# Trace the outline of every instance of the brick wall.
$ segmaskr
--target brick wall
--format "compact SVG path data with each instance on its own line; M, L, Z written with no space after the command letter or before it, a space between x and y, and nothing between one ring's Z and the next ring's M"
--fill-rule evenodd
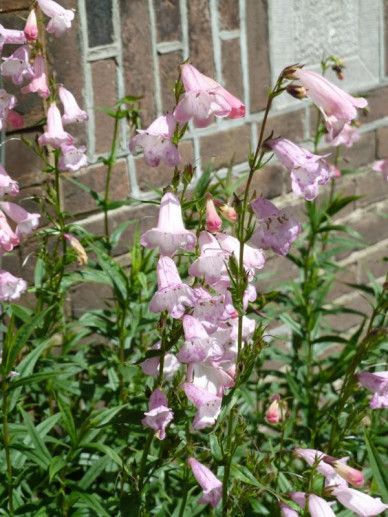
M182 147L182 153L187 161L192 157L199 174L209 164L221 169L233 163L236 175L245 170L249 146L255 146L268 88L283 66L302 61L310 68L318 69L321 56L333 53L343 56L346 64L344 87L355 93L362 93L369 98L370 113L362 118L362 141L344 154L360 171L338 181L347 192L364 195L343 216L344 222L349 222L361 233L368 245L366 249L355 252L343 259L346 269L346 281L365 281L368 270L380 277L384 274L381 260L388 243L388 221L382 217L388 193L387 183L367 166L376 159L388 157L388 46L388 24L388 2L380 0L351 0L350 4L341 0L324 3L311 0L206 0L60 0L64 6L78 10L74 29L59 39L48 38L48 49L59 80L69 87L87 108L91 120L87 127L69 128L87 146L91 167L76 174L78 180L101 192L103 188L105 169L97 160L110 148L112 121L98 108L111 105L125 94L142 95L142 118L146 126L158 115L172 108L172 90L179 63L189 55L193 64L245 101L247 108L246 118L236 120L219 120L205 129L190 128ZM119 199L130 196L139 199L152 197L151 188L168 185L172 171L165 167L150 169L140 157L132 157L128 151L128 129L124 120L120 129L120 158L113 175L112 198ZM275 133L308 144L314 130L314 112L310 104L283 97L275 105L269 122ZM23 187L21 199L37 193L43 180L38 161L15 139L1 149L7 166ZM299 213L302 205L291 193L288 174L276 164L260 172L254 180L254 189L268 197L276 197L280 205L292 204ZM63 180L63 206L87 227L98 232L102 227L102 216L95 212L94 203L84 192ZM22 25L30 0L2 0L0 22L7 26ZM125 207L112 212L112 226L128 219L138 219L144 227L154 223L155 211L150 205L139 208ZM35 97L34 104L27 97L19 107L28 114L23 132L34 137L42 107ZM272 280L266 280L267 285L277 285L293 272L284 270L277 257L270 257L269 264L274 273ZM336 292L338 297L351 297L339 282ZM74 300L74 311L83 310L78 297ZM362 300L356 297L350 303L361 304ZM118 253L126 252L123 245ZM11 9L12 15L3 12Z

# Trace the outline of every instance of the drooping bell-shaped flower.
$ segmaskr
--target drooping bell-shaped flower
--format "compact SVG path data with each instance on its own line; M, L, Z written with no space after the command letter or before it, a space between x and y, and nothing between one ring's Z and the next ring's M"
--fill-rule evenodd
M301 225L293 218L288 215L285 210L279 210L271 201L261 197L250 203L259 221L259 225L251 239L252 244L263 249L271 249L277 254L285 256L289 251L292 243L295 241L301 230Z
M300 514L295 510L288 505L284 503L279 503L281 517L299 517Z
M271 140L266 140L266 145L271 148L279 160L291 173L292 189L295 194L303 196L305 199L310 201L316 198L318 194L319 185L324 185L330 180L330 167L323 157L312 153L288 140L283 138L276 138Z
M379 160L374 162L372 168L374 171L379 172L381 173L386 181L388 181L388 159L383 159L385 160Z
M4 77L10 78L15 85L19 86L23 81L24 77L28 76L29 77L33 77L33 70L29 62L29 51L28 46L24 45L16 50L11 56L4 58L0 68L1 74Z
M162 197L159 211L158 226L147 231L141 236L141 244L148 248L159 248L161 255L171 256L180 248L188 250L192 250L195 248L196 238L195 234L191 231L185 229L182 216L181 206L176 196L169 192Z
M203 363L195 363L189 366L187 378L189 382L191 382L196 386L205 390L210 393L218 396L222 398L226 388L230 388L234 386L234 372L226 371L220 363L216 362L209 363L205 362Z
M19 298L22 293L27 289L27 284L23 279L15 277L10 273L4 270L0 270L0 301L13 301Z
M329 456L324 456L323 459L324 462L330 465L335 469L336 473L349 483L357 487L363 486L364 482L364 477L362 472L349 466L342 460Z
M5 194L16 195L19 193L19 187L18 182L17 182L10 177L4 167L0 164L0 196L4 196Z
M10 112L16 105L16 97L8 93L4 89L0 89L0 130L2 130Z
M172 379L180 367L180 364L173 353L165 353L164 357L163 366L163 375L164 379L168 381ZM159 375L160 361L160 356L156 356L145 359L140 365L145 375L156 377ZM154 350L160 350L160 341L151 348Z
M12 251L12 249L20 244L20 239L12 229L9 224L5 215L1 210L0 213L0 256L4 252Z
M24 45L26 42L26 37L24 31L11 29L8 29L0 25L0 56L1 56L4 44Z
M45 67L45 62L43 56L39 55L35 59L33 67L33 76L32 81L21 89L21 92L25 94L30 93L36 93L42 98L48 98L50 94Z
M56 2L52 0L38 0L38 5L45 15L51 18L46 28L47 32L51 33L58 37L62 36L67 30L71 28L71 23L74 18L74 11L70 9L66 9Z
M167 310L172 317L178 319L182 317L187 307L193 307L196 301L195 294L192 288L182 282L175 264L173 260L165 255L159 258L157 269L158 291L154 294L149 307L152 312L160 312Z
M186 382L182 386L189 401L193 403L197 410L193 423L193 428L197 430L203 429L214 425L221 409L222 398L199 387L191 383Z
M87 148L83 146L79 147L72 145L65 144L61 146L61 151L62 153L59 160L59 169L62 171L68 171L75 172L84 167L88 166L88 159L85 153Z
M0 209L11 219L16 223L16 229L15 231L16 235L19 239L31 234L33 230L37 228L39 224L40 214L34 213L30 213L20 206L14 203L10 202L0 202Z
M177 355L178 360L182 363L196 363L208 360L216 360L222 356L223 350L214 339L209 336L204 327L198 319L190 315L185 315L183 318L183 326L185 341Z
M348 148L352 147L354 143L356 143L360 140L361 136L359 131L357 127L353 126L350 124L346 123L343 128L340 132L335 138L331 139L328 133L326 140L331 146L338 146L343 145Z
M38 38L38 27L36 13L34 8L30 12L25 25L24 32L27 41L32 42L36 41Z
M357 98L352 96L332 83L321 75L315 72L302 69L297 69L294 74L304 87L307 95L317 106L320 110L324 118L326 127L331 138L335 138L342 130L345 124L349 123L357 117L357 108L364 108L368 105L367 100L361 97Z
M302 508L305 508L306 500L307 496L307 506L311 517L335 517L335 514L332 509L330 505L327 501L320 497L314 494L306 494L302 492L296 492L291 494L291 498Z
M214 236L207 232L204 231L200 233L198 241L201 252L200 256L189 266L189 274L196 277L205 279L207 283L211 285L223 279L224 289L231 285L226 266L228 259L228 254L221 247L218 241Z
M245 106L242 102L227 91L217 82L201 73L193 66L189 64L183 64L181 67L181 77L186 93L180 101L175 109L174 114L175 119L181 123L185 123L192 119L197 127L207 127L211 122L214 115L218 117L240 118L245 115Z
M203 496L197 502L205 504L209 504L213 507L216 507L220 501L222 497L222 482L204 465L192 457L187 460L192 470L194 476L198 483L201 487L203 491Z
M370 403L370 407L373 409L384 409L388 408L388 371L374 372L376 373L368 372L362 372L358 374L358 379L361 384L365 387L374 392L373 398Z
M343 506L354 512L357 515L361 517L370 517L378 515L388 509L388 505L383 503L380 498L374 498L362 492L345 486L340 486L332 489L331 492Z
M87 121L89 117L87 113L80 108L73 94L63 86L61 85L58 90L59 97L63 106L64 112L62 119L63 125L79 122L79 123Z
M59 148L63 145L73 145L74 141L73 137L69 133L65 132L63 126L60 112L58 108L55 103L52 103L48 109L47 118L47 128L46 132L39 137L38 142L40 146L49 145L55 148Z
M261 250L252 247L244 243L244 249L243 260L244 266L247 270L249 275L254 275L255 271L263 268L265 263L265 258ZM216 238L220 246L226 253L233 254L238 264L239 261L240 253L240 243L238 239L230 235L219 233Z
M206 201L206 227L207 231L212 233L219 232L222 227L222 221L220 217L217 212L213 199L209 196Z
M173 412L168 406L167 398L161 390L157 389L151 394L149 401L149 410L144 413L146 417L142 419L142 424L145 426L155 430L155 436L162 441L166 436L166 427L173 419Z
M151 167L157 167L162 162L173 167L179 164L181 159L177 146L172 141L175 130L176 122L172 115L169 113L165 116L160 116L145 130L137 130L137 134L130 140L129 148L132 153L136 153L138 150L142 150L144 154L144 159L147 165Z
M192 312L193 316L200 321L207 333L211 334L216 331L221 321L224 317L225 306L224 295L213 296L203 288L198 287L193 289L197 300Z

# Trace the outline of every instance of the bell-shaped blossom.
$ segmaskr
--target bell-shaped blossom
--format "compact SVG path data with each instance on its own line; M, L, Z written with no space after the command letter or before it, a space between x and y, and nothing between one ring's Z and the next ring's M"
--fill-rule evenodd
M158 291L154 294L149 307L152 312L160 312L167 310L172 317L178 319L182 317L186 309L195 305L196 299L195 294L192 288L182 282L175 264L173 260L165 255L159 258L157 269Z
M299 517L300 514L295 510L288 505L284 503L279 503L281 517Z
M244 266L247 270L249 275L254 275L255 270L259 270L263 268L265 263L265 258L261 250L252 247L244 243L244 249L243 260ZM230 254L233 254L237 262L239 262L240 252L240 243L238 239L230 235L219 233L216 238L222 250Z
M51 33L58 37L62 36L67 30L71 28L71 23L74 18L74 11L70 9L66 9L56 2L52 0L38 0L38 5L45 15L51 18L46 28L47 32Z
M201 73L193 66L189 64L183 64L181 67L181 77L186 93L180 101L175 109L174 114L175 119L181 123L185 123L192 119L197 127L205 127L210 124L214 115L218 117L240 118L245 115L245 106L242 102L227 91L217 82Z
M185 341L177 355L178 360L182 363L196 363L211 360L217 360L222 356L223 350L214 339L209 336L204 327L198 319L190 315L185 315L183 318L183 326Z
M75 172L88 165L88 159L85 153L87 148L83 146L79 147L72 145L65 144L61 146L61 151L62 153L59 160L59 169L62 171L68 171Z
M173 353L165 353L164 357L163 366L163 377L168 381L172 380L175 374L180 368L180 364ZM140 365L145 375L148 375L156 378L159 374L160 370L160 357L161 356L157 355L144 360ZM160 341L151 348L154 350L160 350Z
M370 407L373 409L379 409L388 408L388 371L381 371L376 373L368 372L362 372L358 374L358 379L361 384L365 387L374 392L373 398L370 403Z
M75 252L77 258L77 262L79 266L84 266L88 264L88 257L85 249L79 240L72 234L68 233L64 233L64 237Z
M337 474L333 466L329 465L328 463L324 462L325 453L319 450L312 449L306 448L297 448L293 451L297 456L301 458L310 466L315 465L318 472L330 480L330 484L341 484L347 485L346 481L341 478ZM342 462L346 461L346 459L341 459Z
M266 421L270 424L277 424L283 420L285 416L285 410L284 403L280 399L280 395L275 395L272 399L272 401L266 411L265 416Z
M388 505L383 503L380 498L374 498L362 492L345 486L332 488L331 492L343 506L354 512L357 515L361 517L369 517L378 515L388 509Z
M226 371L220 363L215 362L209 363L205 362L203 363L196 363L189 365L187 375L188 381L193 383L196 386L212 394L222 397L226 388L230 388L234 386L234 372Z
M47 118L47 130L39 137L38 142L40 146L49 145L55 148L59 148L63 145L73 145L74 141L73 137L69 133L65 132L63 126L60 112L58 108L55 103L52 103L48 109Z
M33 76L32 81L21 89L21 92L25 94L30 93L36 93L42 98L48 98L50 94L45 67L45 62L43 56L39 55L35 59L33 67Z
M298 195L302 195L305 199L310 201L316 198L318 194L319 185L326 184L330 178L330 167L323 157L312 153L288 140L283 138L277 138L266 141L266 145L271 148L279 160L291 173L292 187L293 192Z
M19 239L23 237L27 236L32 233L33 230L37 228L39 224L40 214L28 212L20 206L14 203L10 202L0 202L0 209L11 219L16 223L16 229L15 231L16 235Z
M196 237L193 232L185 229L182 216L181 206L176 196L169 192L162 197L159 211L158 226L147 231L141 236L141 244L148 248L159 248L161 255L171 256L180 248L188 250L194 250L196 242Z
M130 142L129 148L132 153L136 153L139 149L143 150L145 163L151 167L158 167L161 161L170 166L174 167L180 163L181 159L177 146L172 141L175 130L176 122L169 112L166 116L160 116L145 130L137 130L138 134L133 137Z
M9 224L5 215L1 210L0 213L0 256L4 252L12 251L12 249L20 244L20 239L12 229Z
M173 412L168 406L167 398L161 390L157 389L151 394L149 401L149 410L144 413L146 417L142 419L142 424L156 431L155 436L162 441L166 436L166 427L173 419Z
M219 232L222 227L222 220L218 214L212 198L208 197L206 201L206 227L207 231L212 233Z
M356 143L360 140L361 137L358 128L350 124L346 123L343 128L340 132L335 138L331 139L329 134L327 135L326 140L330 145L334 146L338 146L343 145L348 148L352 147Z
M37 20L35 9L32 9L30 12L25 25L24 32L27 41L32 42L37 40L38 38L38 32L39 34Z
M259 221L259 225L251 239L252 244L263 249L271 249L277 254L285 256L289 251L292 243L294 242L301 231L301 225L293 218L287 215L286 211L277 209L275 205L265 198L259 197L250 204Z
M58 90L59 97L63 105L64 113L62 117L62 121L64 125L70 124L78 122L80 123L88 120L88 114L80 108L73 94L63 86L61 85Z
M197 481L201 487L203 491L203 495L198 502L204 504L209 504L213 507L216 507L220 501L222 497L222 482L204 465L192 457L187 460L192 470L194 476Z
M330 465L334 468L336 473L347 482L357 487L363 486L364 482L364 477L362 472L347 465L345 459L338 459L331 456L324 455L323 460L326 464Z
M198 241L201 252L200 256L190 265L189 270L190 275L200 278L204 278L208 284L213 285L221 280L225 290L230 285L230 281L226 266L228 255L221 247L218 241L214 236L207 232L204 231L200 233Z
M294 75L302 84L306 90L307 95L319 108L324 118L326 127L331 138L335 138L342 130L345 124L349 123L357 117L357 108L364 108L368 105L367 100L361 97L357 98L352 96L332 83L321 75L315 72L302 69L297 69Z
M220 211L222 216L228 221L233 223L237 221L237 213L234 207L231 206L227 204L223 205L222 204L219 208Z
M0 196L4 196L5 194L16 195L19 193L19 187L18 182L17 182L10 177L4 167L0 164Z
M27 289L27 284L23 279L15 277L10 273L4 270L0 270L0 301L13 301L19 298L22 293Z
M195 295L197 300L192 312L192 315L199 320L208 334L211 334L216 331L220 323L220 321L224 319L225 305L225 296L221 295L213 296L204 289L199 287L200 288L194 288Z
M222 398L203 389L191 383L183 383L183 388L188 399L198 409L193 422L193 428L197 430L203 429L211 426L215 424L216 420L220 413L221 409Z
M0 25L0 57L2 52L4 44L24 45L26 42L26 37L24 31L11 29L8 29Z
M307 498L307 506L311 517L335 517L335 514L332 509L330 504L322 498L314 494L306 494L302 492L296 492L291 494L291 499L304 509L306 502L306 496Z
M29 77L33 77L33 70L29 62L29 50L27 46L23 45L16 50L11 56L4 58L0 68L1 73L3 77L7 77L11 79L15 85L20 85L23 81L24 77L28 76Z
M385 160L379 160L374 162L372 168L374 171L379 172L381 173L386 181L388 181L388 159L383 159Z
M8 93L4 89L0 89L0 130L2 130L5 122L7 121L8 116L10 112L16 105L16 97Z
M330 179L333 180L337 179L341 177L341 171L336 165L332 164L330 164Z

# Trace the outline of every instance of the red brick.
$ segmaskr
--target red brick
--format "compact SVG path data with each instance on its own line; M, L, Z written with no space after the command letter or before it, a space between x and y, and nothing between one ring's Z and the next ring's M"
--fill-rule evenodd
M377 130L377 158L388 158L388 127L382 127L378 129Z
M329 315L324 318L329 327L339 332L344 332L352 328L357 325L360 325L365 316L353 314L341 314ZM361 295L356 294L353 299L345 302L341 302L340 306L348 308L359 311L366 315L370 315L371 309L370 305L365 298Z
M208 0L191 0L188 3L188 18L190 30L189 35L190 58L193 65L200 69L201 72L211 77L215 76L213 49L212 33L211 29L210 4Z
M223 80L225 88L238 98L244 101L244 96L241 65L241 56L240 43L239 39L233 39L233 40L222 41Z
M369 111L367 116L361 116L360 118L361 122L370 122L387 116L388 96L388 86L386 86L367 92L366 96L368 101L368 107Z
M136 167L138 184L141 190L145 191L149 191L156 187L164 187L170 184L173 175L173 168L161 163L157 168L151 167L146 164L142 156L136 159ZM184 141L179 145L179 149L182 159L181 168L184 164L193 162L193 146L191 141Z
M5 150L6 150L6 156L5 167L12 178L18 181L21 187L25 187L42 183L45 178L45 174L41 172L44 165L42 161L31 148L18 139L21 135L15 133L12 137L8 139ZM23 133L24 138L33 142L39 134L35 132Z
M75 179L87 186L99 194L104 195L107 170L105 165L100 164L81 170L77 175L71 174L63 174L63 188L64 210L72 215L94 211L97 209L95 201L90 194L71 182L66 180L66 178ZM110 200L122 200L128 197L130 191L126 160L120 160L113 169L111 178L110 189Z
M383 175L369 168L364 174L355 174L354 177L356 184L356 194L363 197L356 202L357 207L362 207L388 198L388 182L384 179Z
M376 156L376 135L374 131L370 131L370 132L362 134L359 142L354 145L350 149L346 148L343 151L343 157L342 168L355 168L363 166L370 163L374 161Z
M365 209L356 222L351 219L346 223L361 234L363 241L370 245L374 244L384 239L388 238L388 225L382 209L377 210L373 205L370 209Z
M87 311L93 309L105 309L108 301L113 297L112 289L109 285L89 282L78 285L71 289L71 310L74 318L78 318Z
M240 127L231 129L200 138L201 155L203 168L207 165L211 165L216 168L227 167L232 164L236 164L246 161L248 156L250 139L250 133L249 126L245 125Z
M334 282L327 298L327 301L331 302L339 297L354 291L354 289L345 284L350 283L357 283L357 264L349 264L345 266L339 271L336 273Z
M159 70L161 82L163 108L164 112L173 110L175 104L174 91L174 85L179 75L179 66L182 61L182 53L179 51L161 55L159 58Z
M266 134L269 134L272 130L274 137L282 136L282 137L291 139L294 141L301 141L304 137L304 123L305 113L304 109L296 111L282 114L270 117L266 127L267 129Z
M281 166L277 165L270 165L261 170L256 171L252 181L251 188L251 192L256 191L256 196L262 196L267 198L271 198L279 196L283 193L284 175L284 170Z
M97 61L92 63L92 71L94 94L95 122L96 132L95 130L96 146L96 153L103 153L110 150L114 124L114 119L106 114L102 109L105 108L111 108L117 100L116 85L116 62L112 59Z
M154 3L157 31L157 41L161 42L177 40L181 40L181 26L180 17L179 0L159 0Z
M0 6L0 13L3 13L17 11L27 9L31 6L31 1L29 0L2 0Z
M256 286L258 293L264 293L273 290L280 289L285 281L292 280L298 276L298 268L290 261L286 258L275 255L268 251L265 252L266 258L266 262L263 271L258 273Z
M387 248L374 251L372 250L368 255L363 257L359 262L359 276L360 274L359 282L364 283L370 283L370 274L377 278L384 277L388 272L388 268L386 260L388 253Z
M127 95L143 96L141 103L143 124L146 126L150 124L154 118L156 113L153 94L154 88L153 62L150 32L150 22L148 8L148 3L143 0L120 0L121 28L123 51L124 70L126 91Z
M388 4L387 0L385 0L384 3L384 43L385 49L388 49ZM385 74L387 77L388 73L388 53L386 50L385 52Z
M269 57L268 34L267 0L247 0L247 34L249 67L249 75L251 111L256 112L264 109L267 101L267 95L271 80Z
M232 30L240 28L239 6L239 2L235 0L219 0L218 5L219 6L220 24L221 28L225 30Z

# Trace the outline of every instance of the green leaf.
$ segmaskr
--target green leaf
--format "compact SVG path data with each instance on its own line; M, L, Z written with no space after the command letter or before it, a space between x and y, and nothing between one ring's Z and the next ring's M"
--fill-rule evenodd
M382 460L367 431L365 431L364 434L366 447L367 449L370 464L373 474L373 476L379 488L379 491L382 498L387 504L388 500L388 473L387 466L383 464Z
M23 386L38 383L49 379L61 377L75 375L73 374L77 372L74 370L65 372L62 368L61 370L53 370L42 372L37 373L24 377L18 377L12 380L9 385L10 390Z
M69 435L71 440L72 445L75 446L78 440L76 427L74 421L69 405L65 402L64 402L59 399L57 401L60 411L61 415L61 419L63 426Z
M87 471L81 480L80 479L79 485L83 490L87 490L92 484L99 475L104 471L108 464L112 460L107 456L103 456L94 462L91 466Z
M91 424L89 424L93 427L102 427L106 425L120 412L129 405L125 404L120 406L111 408L105 409L100 412L91 419Z
M42 437L39 432L35 427L29 414L20 407L20 412L22 413L23 419L35 450L34 451L37 457L41 463L39 464L47 469L52 459L50 454L44 442Z
M82 506L93 510L96 515L103 517L111 517L111 514L106 511L102 506L100 502L98 497L94 494L83 493L79 492L72 492L71 496L75 496L77 499L77 503L82 502Z
M58 473L59 472L67 465L67 463L64 458L63 458L59 456L56 456L52 458L52 459L49 466L49 477L50 483Z
M107 455L111 459L121 468L122 466L122 461L120 457L117 452L110 447L104 444L100 443L82 443L82 447L88 449L96 450L101 452Z
M257 480L247 467L240 465L236 466L238 465L233 464L231 467L231 471L234 477L239 480L247 484L254 486L258 488L264 488L266 487L259 482Z

